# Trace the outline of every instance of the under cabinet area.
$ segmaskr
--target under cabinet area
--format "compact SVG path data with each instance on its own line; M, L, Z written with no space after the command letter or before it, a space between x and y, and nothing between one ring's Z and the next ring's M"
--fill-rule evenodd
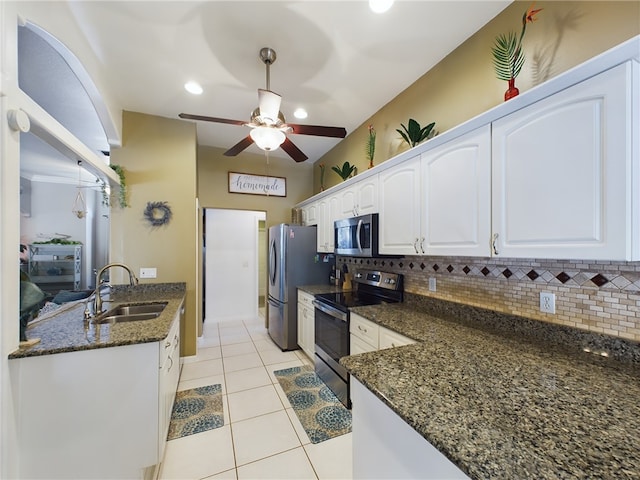
M298 344L305 353L310 359L314 359L315 337L315 317L314 319L315 312L313 304L314 296L298 289L298 314L297 318L298 326Z
M144 478L162 461L171 411L178 383L180 364L179 354L181 305L171 324L167 337L160 341L73 351L11 359L9 363L10 380L18 386L15 397L18 466L20 478ZM85 326L86 335L96 335L100 325Z

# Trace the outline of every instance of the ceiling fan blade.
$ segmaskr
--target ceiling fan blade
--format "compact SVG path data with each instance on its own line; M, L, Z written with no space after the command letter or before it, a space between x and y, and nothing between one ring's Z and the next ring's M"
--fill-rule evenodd
M281 144L281 148L290 156L297 162L303 162L309 158L287 137L284 142Z
M178 116L183 119L197 120L228 124L237 125L243 126L248 122L243 121L221 118L190 114L184 113L180 113Z
M236 156L241 152L254 143L253 139L249 135L243 139L224 153L225 156Z
M277 122L280 109L281 100L281 96L269 90L262 89L258 89L260 115L263 121L271 126Z
M291 127L292 131L290 133L296 134L307 135L330 137L339 138L344 138L346 135L346 129L342 127L319 126L313 125L303 125L287 123L287 126Z

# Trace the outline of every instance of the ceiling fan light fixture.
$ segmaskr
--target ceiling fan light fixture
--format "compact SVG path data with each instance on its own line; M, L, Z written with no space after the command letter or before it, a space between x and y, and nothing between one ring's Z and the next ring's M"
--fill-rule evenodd
M369 0L369 6L372 11L376 13L383 13L389 10L393 4L395 0Z
M203 93L203 89L201 85L196 82L192 81L188 81L190 82L185 83L184 87L186 91L190 93L195 95L199 95Z
M294 117L298 118L299 119L303 119L307 118L308 114L306 110L303 108L297 108L294 112Z
M280 130L272 127L264 126L259 126L250 130L250 136L259 148L266 151L272 151L277 149L286 140L286 135Z

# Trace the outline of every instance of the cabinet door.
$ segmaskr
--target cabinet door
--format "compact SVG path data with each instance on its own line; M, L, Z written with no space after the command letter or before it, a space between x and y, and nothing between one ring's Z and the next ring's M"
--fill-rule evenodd
M317 201L317 251L325 253L329 251L328 241L326 235L327 230L326 225L329 221L329 206L328 202L326 198Z
M377 350L379 342L379 326L376 324L354 313L351 313L350 318L350 334L360 339L373 347L373 350Z
M339 205L339 199L337 195L336 195L318 200L318 206L317 211L318 215L317 232L317 251L325 253L334 253L334 222L338 215Z
M310 226L317 225L318 221L318 209L317 202L315 202L302 208L303 222L306 226Z
M378 190L379 184L377 175L376 175L359 182L354 186L357 188L357 215L364 215L374 213L378 213Z
M424 252L429 255L445 255L490 256L491 216L491 127L487 125L427 152L422 157L424 210L423 214Z
M495 122L493 126L493 215L496 255L512 257L633 260L632 221L632 184L637 184L637 152L635 160L632 145L633 116L637 122L637 106L633 106L631 89L632 67L629 61Z
M340 193L340 218L348 218L352 217L357 216L357 203L358 205L357 193L355 185L344 189Z
M314 345L315 341L314 324L314 310L307 307L300 301L298 304L298 344L311 360L314 356Z
M421 201L420 197L421 187L421 172L420 157L416 157L379 173L380 194L379 203L379 252L383 254L419 254L418 250L421 239Z
M378 175L359 181L340 192L340 218L346 218L374 213L378 213Z
M393 348L405 345L416 343L415 341L407 337L396 332L390 330L386 328L381 327L379 331L379 348L380 350L389 348Z

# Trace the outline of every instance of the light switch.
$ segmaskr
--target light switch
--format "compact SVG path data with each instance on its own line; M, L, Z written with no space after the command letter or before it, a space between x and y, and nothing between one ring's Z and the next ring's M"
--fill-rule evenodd
M146 267L148 268L140 268L139 274L139 278L156 278L157 274L157 268L152 268Z

